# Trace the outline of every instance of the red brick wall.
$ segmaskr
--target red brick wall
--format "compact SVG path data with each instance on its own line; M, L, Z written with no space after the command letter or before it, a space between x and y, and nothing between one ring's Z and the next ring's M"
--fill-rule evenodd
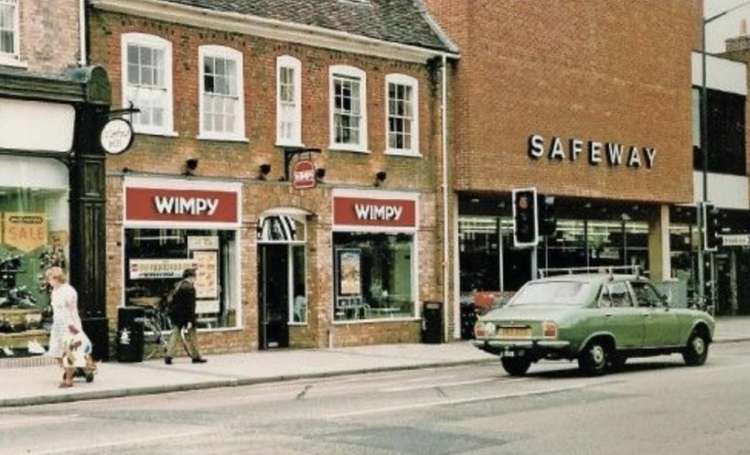
M440 271L440 234L437 190L440 143L439 84L426 65L400 62L309 47L236 34L217 32L94 10L90 20L91 62L103 65L109 73L113 89L113 105L118 106L122 101L120 34L131 32L155 34L172 42L173 50L175 129L179 136L174 138L138 134L133 148L124 155L107 159L107 210L108 311L114 328L116 311L122 300L122 199L123 171L173 176L180 173L186 158L199 158L196 180L205 177L231 179L243 182L241 245L242 330L199 333L200 343L208 353L257 349L257 250L255 228L261 213L271 208L294 207L309 211L307 248L308 274L308 325L290 328L290 339L294 347L327 347L332 296L331 192L334 187L373 188L374 174L383 169L389 176L380 189L420 191L419 250L419 300L433 300L441 296L438 279ZM198 140L198 47L204 44L226 45L243 52L247 144ZM302 62L303 121L302 141L308 146L323 148L323 153L315 158L316 165L326 169L325 183L314 190L294 191L289 183L278 181L283 174L283 155L274 145L276 137L275 109L276 105L275 71L277 55L293 55ZM368 129L370 154L329 151L329 66L337 63L355 66L367 72ZM390 73L408 74L420 80L420 158L385 156L385 76ZM333 330L334 346L419 340L418 322L336 325ZM265 163L273 165L267 181L256 180L259 166Z
M560 195L672 202L684 202L692 199L691 89L690 52L695 43L695 1L671 0L561 2L556 0L540 0L532 2L506 2L427 0L428 6L462 50L455 82L458 100L453 128L456 139L455 187L459 190L506 191L514 187L536 185L542 192ZM545 158L535 162L527 156L527 139L535 132L549 138L556 136L657 148L655 169L631 169L588 166L587 160L552 162Z

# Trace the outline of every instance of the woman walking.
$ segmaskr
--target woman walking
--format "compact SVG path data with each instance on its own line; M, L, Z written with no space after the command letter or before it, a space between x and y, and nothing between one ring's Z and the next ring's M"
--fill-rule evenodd
M64 339L71 330L71 326L77 331L82 331L82 326L77 307L78 296L75 289L67 283L65 272L59 267L51 267L45 273L47 281L52 288L51 297L51 304L53 311L53 322L50 333L49 346L47 355L57 359L59 365L64 368L63 363L63 357L65 353ZM72 378L67 378L58 386L62 388L73 387Z

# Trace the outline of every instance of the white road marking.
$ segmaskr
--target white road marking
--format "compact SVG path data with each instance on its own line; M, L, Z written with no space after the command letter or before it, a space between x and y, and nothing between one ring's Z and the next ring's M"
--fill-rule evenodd
M429 389L437 387L445 388L485 383L490 382L500 382L504 385L509 383L528 380L524 378L509 379L503 380L495 377L489 377L489 378L461 381L442 383L436 381L430 384L426 384L380 389L379 392L385 393L389 393L411 391Z
M46 425L63 422L72 422L82 419L76 414L71 415L50 416L28 415L6 416L0 416L0 427L14 427L37 426Z
M28 453L44 455L74 453L84 451L112 449L118 447L130 445L139 446L150 443L164 440L185 438L217 433L214 429L202 429L179 433L146 437L137 437L129 439L107 443L70 447L65 447L51 450L39 451L30 450Z
M377 414L406 411L433 407L471 403L529 396L556 393L588 387L610 384L618 381L597 381L568 386L539 389L529 391L508 393L478 397L459 399L434 401L422 403L369 409L328 415L326 418L331 419L335 419L360 416L372 414Z

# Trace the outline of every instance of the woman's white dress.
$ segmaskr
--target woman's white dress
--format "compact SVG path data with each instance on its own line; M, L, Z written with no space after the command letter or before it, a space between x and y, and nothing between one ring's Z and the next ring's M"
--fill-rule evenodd
M73 287L66 283L53 290L51 294L51 304L53 311L53 322L50 333L49 346L47 353L49 357L61 358L64 353L64 348L63 341L69 331L68 326L72 324L80 331L82 328L77 306L77 293Z

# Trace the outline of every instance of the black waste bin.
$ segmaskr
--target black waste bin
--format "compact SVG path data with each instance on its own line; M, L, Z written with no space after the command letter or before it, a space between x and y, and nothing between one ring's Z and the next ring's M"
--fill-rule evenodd
M460 315L461 337L464 340L474 339L474 328L477 318L476 308L474 302L461 302L460 307Z
M119 362L142 362L144 354L144 321L145 312L143 308L137 307L123 307L118 309L117 353Z
M442 302L425 302L423 307L422 320L422 342L428 344L438 344L442 342L443 336L443 327Z

